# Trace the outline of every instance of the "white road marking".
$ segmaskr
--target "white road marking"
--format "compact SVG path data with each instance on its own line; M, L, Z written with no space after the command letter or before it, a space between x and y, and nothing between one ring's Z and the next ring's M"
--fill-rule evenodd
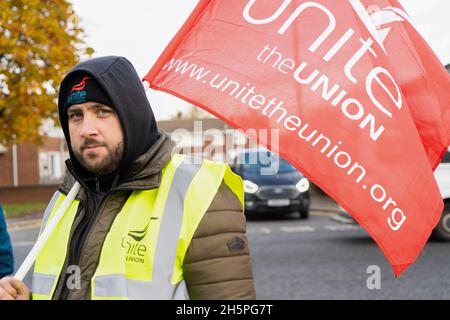
M268 228L257 228L253 229L249 229L247 230L247 234L271 234L272 232L272 230Z
M288 233L301 232L314 232L315 230L316 229L308 225L305 226L299 226L289 227L285 226L281 227L281 230Z
M352 225L327 225L324 227L326 230L335 231L342 231L353 230L357 230L358 228L358 226Z
M333 221L336 222L343 224L349 224L356 225L355 221L354 220L350 218L344 217L338 215L334 215L329 218Z

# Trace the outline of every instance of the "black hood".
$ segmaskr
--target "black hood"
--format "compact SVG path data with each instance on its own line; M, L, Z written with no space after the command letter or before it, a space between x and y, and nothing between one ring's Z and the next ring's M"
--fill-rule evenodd
M86 74L95 79L106 92L111 100L120 120L124 136L124 153L117 170L108 177L103 177L103 180L119 182L132 167L133 162L150 148L159 136L157 125L153 112L146 96L144 87L136 71L130 62L122 57L108 56L88 60L76 65L66 76L61 83L58 100L59 115L62 128L69 148L70 158L67 163L68 169L83 184L96 177L84 168L77 160L74 155L71 147L66 110L64 108L65 98L69 95L71 79L81 73Z

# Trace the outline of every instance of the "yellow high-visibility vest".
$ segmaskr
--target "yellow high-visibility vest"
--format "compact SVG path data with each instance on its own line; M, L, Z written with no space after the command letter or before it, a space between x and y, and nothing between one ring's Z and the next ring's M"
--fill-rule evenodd
M183 262L187 249L198 226L223 181L234 192L243 206L244 196L242 179L231 171L228 165L206 160L194 165L191 159L175 154L163 170L160 186L156 189L132 192L127 201L116 217L105 239L101 252L98 266L91 280L91 299L189 299L188 293L183 277ZM51 299L54 293L66 259L70 231L78 209L79 201L75 199L37 257L33 276L32 299ZM48 222L52 217L66 196L58 193L50 204Z

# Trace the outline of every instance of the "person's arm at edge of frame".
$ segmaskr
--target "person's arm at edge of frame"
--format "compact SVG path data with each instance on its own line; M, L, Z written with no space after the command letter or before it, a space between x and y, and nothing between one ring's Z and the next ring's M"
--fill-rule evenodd
M4 277L13 273L14 271L14 260L12 247L10 238L7 229L6 222L2 206L0 204L0 279Z
M14 271L14 260L12 247L10 238L7 232L6 221L4 216L2 207L0 205L0 262L7 261L6 266L0 264L0 270L4 267L6 268L0 274L0 300L27 300L31 299L31 295L28 290L28 289L24 283L10 276Z

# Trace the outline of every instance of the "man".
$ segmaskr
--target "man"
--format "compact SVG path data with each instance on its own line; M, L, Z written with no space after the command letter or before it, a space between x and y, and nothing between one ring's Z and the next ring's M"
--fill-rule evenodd
M2 206L0 204L0 279L8 275L13 273L14 269L14 264L12 248L10 238L7 229L6 223Z
M140 79L129 61L121 57L103 57L89 60L74 67L61 83L58 102L60 120L69 148L70 158L66 163L69 173L50 203L44 215L43 226L52 216L77 180L82 188L37 258L33 276L32 299L255 299L252 270L245 231L245 218L243 214L243 189L241 179L232 173L227 165L204 160L199 164L172 152L174 144L166 134L159 131ZM0 281L0 298L26 298L28 289L15 279L7 278Z

